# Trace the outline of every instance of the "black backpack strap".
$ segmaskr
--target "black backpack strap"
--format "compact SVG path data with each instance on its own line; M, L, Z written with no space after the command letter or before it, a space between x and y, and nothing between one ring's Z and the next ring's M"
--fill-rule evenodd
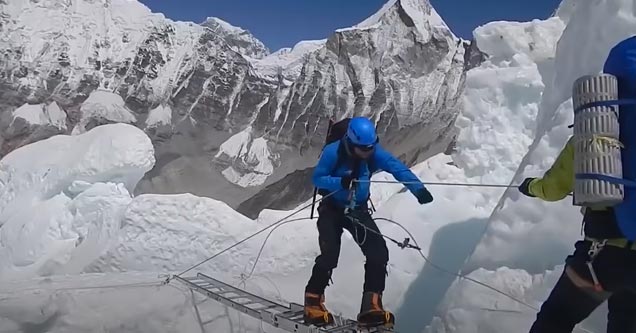
M320 195L324 196L328 194L324 194L324 191L320 190L316 187L314 187L313 197L310 215L310 219L313 219L314 215L315 206L316 202L316 198L317 194L322 194ZM334 122L330 117L327 130L327 134L325 143L325 147L329 142L329 139L333 130ZM324 147L323 145L323 149L324 151Z

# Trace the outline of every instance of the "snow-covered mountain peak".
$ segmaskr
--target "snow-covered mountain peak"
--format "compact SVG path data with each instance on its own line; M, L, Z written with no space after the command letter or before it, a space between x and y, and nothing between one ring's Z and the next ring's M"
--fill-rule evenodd
M260 59L266 56L270 53L269 49L259 40L248 31L242 28L233 25L217 17L208 17L201 25L211 30L216 34L220 35L233 50L249 58Z
M380 23L390 24L398 18L404 24L409 27L414 27L428 39L429 34L437 28L445 32L450 30L444 21L432 6L428 0L389 0L380 10L362 22L348 29L340 29L340 31L345 31L351 29L367 29L377 27Z
M208 17L202 24L202 25L207 26L218 26L223 28L224 29L228 32L232 33L239 34L247 32L246 30L240 27L235 26L231 24L226 21L216 17Z
M272 53L261 59L252 61L252 63L261 75L274 76L281 74L287 79L292 80L299 76L305 60L305 56L323 47L326 43L327 39L321 40L312 40L302 41L298 43L292 48L284 48Z

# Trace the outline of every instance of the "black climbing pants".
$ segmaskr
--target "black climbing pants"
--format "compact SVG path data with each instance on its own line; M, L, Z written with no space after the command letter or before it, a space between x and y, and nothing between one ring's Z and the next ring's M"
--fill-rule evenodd
M353 237L360 247L366 258L365 269L364 292L368 291L381 293L385 290L386 266L389 258L387 246L383 237L367 230L363 227L352 222L344 213L344 208L340 208L327 201L321 203L318 209L319 215L317 224L319 236L320 255L316 258L311 277L306 287L306 291L315 294L323 294L331 278L332 271L337 267L341 244L341 236L345 228ZM370 229L380 232L368 211L362 210L355 213L360 222Z
M607 300L609 312L608 316L607 333L636 333L636 251L612 246L605 246L593 261L593 267L604 290L600 292L596 291L592 288L579 288L564 271L549 297L543 304L529 333L571 333L575 326L586 318L600 305ZM576 244L576 251L566 259L566 265L586 281L593 281L591 274L586 264L589 258L587 253L592 242L586 241L581 241Z

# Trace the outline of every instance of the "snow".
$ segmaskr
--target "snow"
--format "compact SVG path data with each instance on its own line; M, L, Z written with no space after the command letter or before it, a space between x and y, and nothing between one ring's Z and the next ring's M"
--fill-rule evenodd
M226 30L230 33L236 34L240 34L246 32L245 30L239 27L237 27L219 18L215 17L208 17L205 22L212 22L216 23Z
M98 329L113 332L197 332L201 332L192 303L194 300L190 294L173 286L164 286L150 285L147 281L158 281L156 273L130 273L121 275L89 274L18 280L3 283L0 287L3 300L0 304L0 326L4 332L92 332ZM210 311L209 304L202 304L199 309Z
M45 104L25 104L12 112L14 120L17 118L21 118L31 125L49 125L61 130L66 130L66 114L55 101L47 105Z
M302 41L298 43L292 48L284 48L273 53L259 60L253 60L252 63L259 73L266 76L275 77L281 72L288 80L292 80L299 76L303 65L305 56L324 47L327 41L326 38L322 40L312 40Z
M448 26L431 5L428 0L389 0L380 10L360 23L350 28L346 28L338 29L337 32L343 32L351 30L362 30L373 29L379 27L385 17L399 6L403 9L405 14L411 18L417 30L424 35L427 41L432 34L432 29L437 28L445 31L449 30Z
M219 35L228 42L228 46L248 60L253 60L260 59L266 56L270 53L267 47L259 40L248 31L239 27L234 26L227 22L217 17L208 17L201 25L210 29L212 33Z
M219 147L219 151L215 157L218 157L224 154L232 158L235 158L246 154L248 150L248 146L251 139L251 127L247 127L247 128L240 132L234 135L227 140Z
M516 63L523 63L528 65L532 65L546 61L554 57L556 49L556 44L565 26L562 20L558 17L554 17L546 20L534 20L531 22L492 22L477 28L473 34L476 42L480 50L489 56L489 61L503 65L502 62L507 61L513 65Z
M160 105L150 111L145 123L147 128L152 128L164 125L172 125L172 110L170 106L166 105Z
M150 98L160 102L173 91L172 82L178 80L172 76L179 74L178 68L182 67L185 59L193 54L197 40L206 31L203 27L190 23L170 21L160 14L154 14L140 2L127 0L91 1L86 0L68 1L45 0L39 1L12 1L1 6L8 19L0 37L7 49L21 50L22 56L21 61L30 65L32 72L45 73L41 77L31 73L26 77L21 79L21 83L27 87L58 91L65 88L75 91L84 89L85 78L98 76L102 83L102 88L115 89L121 84L116 75L108 75L97 69L95 64L122 63L126 59L135 59L138 47L146 41L150 34L169 30L174 32L169 42L172 48L165 47L158 41L157 48L166 64L160 68L156 79L149 80L147 89L151 90ZM69 69L76 73L56 87L47 87L47 75L59 66L60 56L68 56ZM20 66L16 62L9 66Z
M231 166L227 167L222 173L227 180L242 187L255 186L263 184L274 171L274 167L273 163L276 159L275 154L271 152L268 146L268 141L263 137L253 138L251 133L252 129L249 125L247 128L231 137L220 146L215 158L229 160L240 160L243 164L254 166L253 171L247 172L242 172Z
M212 199L197 197L190 194L180 195L142 195L135 198L129 204L123 217L122 226L115 244L98 260L91 265L87 270L101 272L126 271L147 271L174 272L196 264L238 241L254 229L254 222L238 213L224 203ZM208 271L224 272L238 272L243 261L236 260L247 254L241 254L245 249L240 247L215 261L213 265L201 268Z
M509 332L526 331L531 327L536 315L512 299L502 297L483 287L466 280L457 283L447 296L447 300L440 305L439 311L445 313L445 318L435 318L425 332L430 333L463 332L467 333L490 332ZM525 300L535 307L539 307L542 300L546 299L550 289L546 286L555 284L560 275L560 271L549 271L541 275L531 275L523 270L515 270L503 267L493 271L479 269L472 273L471 277L518 298L522 299L526 296L532 296L532 300Z
M547 203L521 196L516 189L510 189L500 200L488 221L488 227L481 241L463 270L479 280L506 288L514 294L535 306L539 306L555 283L562 270L565 257L573 251L573 244L580 236L581 214L567 199L556 203ZM566 2L557 10L558 17L549 20L562 19L567 25L558 42L554 60L539 64L544 86L540 99L535 99L539 106L536 119L527 124L535 128L534 138L514 176L514 182L519 183L526 177L539 176L548 169L571 134L567 127L572 121L571 88L574 80L580 76L599 72L611 47L621 40L631 36L636 28L635 4L631 1L601 1L591 2ZM449 291L430 332L509 332L513 330L528 329L534 319L535 311L525 308L487 290L478 292L467 281L456 282ZM606 319L601 308L576 331L600 332L604 330ZM512 310L517 312L482 310L496 304L503 310ZM506 54L513 53L507 45L502 51ZM539 53L549 54L551 47ZM518 30L518 24L512 23L511 27Z
M546 62L554 56L555 46L544 41L551 40L555 43L564 27L558 18L535 22L521 23L493 22L479 28L474 33L478 47L490 56L482 65L467 72L465 88L463 95L464 109L457 119L456 124L460 131L457 140L457 145L460 153L454 155L454 162L470 176L480 176L479 182L490 183L508 183L512 178L534 137L535 128L532 124L536 118L544 86L538 63ZM536 45L532 49L528 45Z
M116 123L127 123L131 124L136 122L136 117L125 105L123 98L118 94L105 90L98 90L93 91L89 96L88 99L84 101L80 109L82 116L79 123L76 128L81 133L83 132L90 121L94 119Z
M13 114L14 118L18 117L23 119L27 121L28 123L36 125L40 125L45 122L44 118L43 105L39 104L25 104L14 111Z
M156 274L181 271L291 212L264 211L255 222L242 216L220 201L189 195L130 195L139 178L154 165L151 142L142 132L127 125L105 125L74 137L60 136L15 150L0 162L0 328L17 330L27 324L39 324L52 317L51 331L85 331L93 324L116 330L200 332L193 315L192 298L174 289L175 283L163 287L107 288L85 292L52 290L71 287L157 281ZM481 27L474 32L479 47L490 56L486 62L467 73L463 110L456 124L460 132L452 155L438 155L412 168L423 181L453 183L518 184L524 177L540 175L549 167L568 138L572 112L569 100L572 81L579 76L599 71L611 45L635 32L634 3L627 0L601 0L560 7L558 17L525 23L495 22ZM580 213L570 202L546 203L521 196L517 191L478 187L428 186L436 200L430 205L418 205L414 197L397 184L373 184L372 198L378 211L375 216L393 219L408 228L431 261L451 272L461 272L539 307L563 270L563 260L579 237ZM474 283L442 273L411 250L401 250L389 242L390 260L385 305L398 314L398 331L440 333L504 333L528 330L537 312ZM249 272L266 235L261 235L202 266L198 270L270 298L299 303L318 249L315 221L302 220L283 225L270 237L251 280L241 281L240 275ZM350 235L344 234L339 264L327 293L327 306L335 312L354 318L359 309L364 259ZM254 184L272 169L274 159L263 138L254 138L249 127L224 142L215 158L255 165L258 172L245 174L233 167L225 170L226 177L240 185ZM210 329L221 332L259 331L258 323L251 322L241 327L242 318L217 306L200 313L224 318ZM401 241L407 235L396 225L378 222L382 232ZM600 333L605 323L601 310L582 326ZM422 20L410 9L417 5L407 0L400 2L417 23ZM375 180L391 180L391 176L385 173L374 176ZM48 279L34 279L42 275L54 275ZM296 217L308 217L307 209Z
M59 129L66 130L67 126L66 123L67 119L67 115L65 111L55 102L50 103L45 111L45 116L47 116L49 123L58 128Z
M120 224L123 211L130 201L132 192L137 183L154 164L154 149L148 137L141 130L129 125L117 124L100 126L84 134L76 136L60 135L22 147L5 156L0 162L0 259L0 279L26 277L59 273L79 273L87 263L93 261L108 246Z
M42 321L56 314L63 318L51 324L53 331L78 330L90 324L91 313L106 312L96 322L111 325L140 325L144 331L156 329L157 320L165 325L159 331L171 331L175 324L192 320L190 304L172 290L157 286L153 294L148 287L106 287L137 282L142 278L128 275L133 271L146 277L141 282L158 281L150 273L178 272L207 258L260 228L281 218L290 212L264 211L257 221L248 220L220 201L189 195L143 195L132 198L126 187L133 187L139 177L124 182L109 168L95 170L102 162L88 168L99 180L81 176L86 163L75 163L78 174L47 192L33 185L24 190L28 203L15 200L4 203L2 216L10 216L0 228L3 246L0 257L3 264L0 279L9 283L8 291L0 291L1 299L9 300L16 311L11 310L6 323L0 320L1 328ZM410 229L427 253L430 244L436 244L432 255L436 256L437 247L446 242L433 236L449 224L461 224L462 233L474 233L473 226L481 226L466 220L490 212L481 192L457 188L431 188L437 199L437 205L419 206L411 193L400 193L401 186L392 184L374 185L373 199L379 209L378 216L396 219ZM251 279L245 282L245 287L261 295L283 301L301 302L303 288L317 253L317 233L313 221L304 220L284 225L270 239ZM26 165L32 155L61 145L58 140L69 140L68 154L62 148L55 156L62 161L45 176L37 177L41 186L53 188L50 183L60 178L59 173L69 168L65 161L86 151L82 142L91 136L101 143L117 140L128 144L108 148L90 157L106 156L111 160L119 160L118 156L133 156L140 161L135 168L117 168L127 172L147 170L152 166L152 147L143 133L126 124L101 126L79 136L57 137L22 148L7 156L3 164L21 166L22 174L12 173L13 184L24 184L33 171L43 169L40 165ZM329 307L352 318L357 313L361 287L364 258L350 236L345 236L340 265L334 276L335 286L328 290ZM392 260L385 303L396 311L403 300L412 301L405 293L410 283L418 277L423 263L416 253L403 251L389 243ZM261 235L197 269L234 284L240 283L240 275L249 272L265 235ZM451 160L449 156L440 155L414 168L415 173L428 180L449 181L466 181L462 171L448 164ZM407 235L392 225L380 222L381 231L400 240ZM482 202L471 208L457 211L455 200L460 197L467 202ZM245 153L251 149L226 146L224 152ZM81 287L93 283L91 291L66 290L62 292L53 290ZM237 325L235 318L212 326L221 331L224 325ZM128 300L146 299L157 304L133 302L130 307L121 302ZM265 147L257 138L250 148L256 152ZM52 275L51 280L28 280L42 275ZM221 315L224 309L216 307L207 314ZM436 218L443 211L453 211L446 219ZM152 314L148 322L138 323L144 314ZM392 179L388 174L380 174L374 179ZM32 292L24 291L18 293L15 289L40 289ZM116 304L115 309L107 310L106 304ZM306 209L299 217L306 218L309 213ZM455 261L463 262L461 253ZM93 273L80 277L76 273ZM57 274L72 274L63 278Z
M548 168L572 132L567 127L572 121L571 101L571 87L575 79L583 75L596 73L601 69L610 48L619 41L632 35L636 24L636 18L633 13L634 4L630 1L600 1L586 6L577 6L558 44L554 69L549 76L545 78L546 88L542 98L537 121L537 134L523 163L517 171L516 179L520 180L525 176L537 175ZM501 247L518 240L509 236L522 234L526 237L531 236L537 231L537 237L548 235L540 230L547 232L561 228L555 235L570 235L559 240L549 238L548 244L560 244L558 253L564 255L564 250L569 251L574 237L578 236L580 217L578 210L565 200L555 204L543 204L535 200L519 199L516 193L511 193L503 199L503 209L497 211L493 216L491 233L487 234L482 247L476 251L475 261L486 257L485 251L497 254L497 239L502 240ZM526 221L503 221L503 215L507 215L516 210L531 211L540 207L548 207L552 215L546 216L544 211L539 214L526 215ZM553 221L573 221L565 231L563 225L558 225ZM494 257L489 253L489 261L507 262L509 259ZM602 28L596 27L592 29L594 22L604 22ZM508 251L504 256L517 257L518 253ZM529 266L537 269L546 264L535 263ZM514 205L510 204L506 205L506 201L521 201ZM617 20L606 20L606 18L618 16ZM499 230L504 224L509 231ZM506 240L500 239L505 236Z

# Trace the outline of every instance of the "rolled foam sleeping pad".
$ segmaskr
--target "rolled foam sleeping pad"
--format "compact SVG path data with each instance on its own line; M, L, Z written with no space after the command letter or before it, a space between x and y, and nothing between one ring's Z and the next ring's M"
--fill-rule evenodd
M580 109L584 105L594 102L614 100L618 99L618 83L615 76L608 74L584 76L576 80L573 87L574 123L575 173L604 175L619 178L623 177L622 169L621 150L619 143L619 135L618 106L593 106ZM574 204L580 206L613 206L622 202L624 197L624 186L606 181L594 179L575 179Z

